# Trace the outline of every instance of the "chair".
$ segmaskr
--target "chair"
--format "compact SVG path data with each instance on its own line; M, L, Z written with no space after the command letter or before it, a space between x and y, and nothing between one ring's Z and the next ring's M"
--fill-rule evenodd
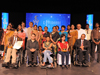
M53 53L50 55L54 65L54 67L55 69L57 65L55 56L57 55L54 53L54 46L53 48L52 46L52 51ZM41 55L42 58L40 62L42 66L42 64L44 56L43 52ZM48 64L45 68L49 67L49 66ZM48 58L47 61L46 63L48 63ZM42 47L42 51L44 50ZM41 67L41 68L42 68L43 67Z
M79 56L78 50L77 47L74 49L73 57L74 65L77 65L78 64ZM90 68L90 53L88 53L88 59L89 65L88 65ZM89 52L89 47L88 50ZM84 56L83 57L84 59Z
M26 67L30 66L29 65L29 59L27 54L27 50L26 49L25 55L25 59ZM39 64L39 56L37 56L37 65L36 66L40 65ZM34 59L33 53L32 55L32 59ZM39 53L39 52L38 51L38 53ZM33 65L32 64L32 66L33 66Z

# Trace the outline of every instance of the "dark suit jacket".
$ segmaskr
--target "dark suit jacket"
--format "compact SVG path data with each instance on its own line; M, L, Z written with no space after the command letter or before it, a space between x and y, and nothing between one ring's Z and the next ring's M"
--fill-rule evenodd
M10 37L9 39L10 45L11 43L13 47L14 43L13 45L14 36ZM22 41L22 38L21 38L17 36L17 41Z
M84 39L83 46L84 46L84 50L90 51L89 50L89 45L90 47L89 42L90 41L88 41ZM80 48L81 44L81 39L77 39L74 45L75 46L77 50L82 49Z

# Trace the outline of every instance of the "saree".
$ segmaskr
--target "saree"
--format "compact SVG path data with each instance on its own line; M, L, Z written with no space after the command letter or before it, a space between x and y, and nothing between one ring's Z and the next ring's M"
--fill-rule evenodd
M6 49L7 47L10 48L10 46L8 46L7 45L9 41L9 38L13 36L14 31L11 31L7 32L7 30L4 34L4 39L3 37L4 41L4 54L5 56ZM4 61L4 57L3 55L3 59Z

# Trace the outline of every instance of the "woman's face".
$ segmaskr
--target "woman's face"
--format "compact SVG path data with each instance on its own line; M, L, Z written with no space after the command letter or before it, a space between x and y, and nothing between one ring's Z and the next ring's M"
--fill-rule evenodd
M63 36L62 39L63 42L65 40L65 36Z
M49 28L45 27L44 30L47 31L48 29Z
M65 29L64 27L61 28L63 32Z
M34 26L34 30L37 30L37 26Z
M49 41L50 41L50 37L47 37L46 40Z
M71 29L74 29L76 27L73 25L71 25Z
M23 28L19 25L18 28L20 30Z
M70 30L70 26L68 26L67 29Z
M39 27L39 31L42 31L42 27Z
M7 29L10 30L11 28L12 27L8 26Z

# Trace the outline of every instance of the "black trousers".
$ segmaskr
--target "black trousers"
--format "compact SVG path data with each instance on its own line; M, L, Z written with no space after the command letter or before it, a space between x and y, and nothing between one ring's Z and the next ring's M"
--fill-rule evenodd
M37 55L38 55L38 51L32 52L29 50L27 50L27 54L29 59L29 62L32 62L32 54L34 58L33 61L35 63L36 63Z
M89 62L88 61L88 51L83 51L80 49L78 50L79 54L79 62L82 62L83 60L83 54L85 57L84 60L85 58L85 63Z
M92 55L92 60L96 59L95 58L95 49L96 45L93 41L92 43L92 53L91 51ZM98 55L97 53L98 57L97 55L97 60L100 61L100 44L98 44L97 47L97 51ZM97 42L100 40L95 40Z
M62 65L64 65L64 56L66 56L66 65L68 65L69 59L69 52L63 52L59 51L59 55L60 53L62 57Z

